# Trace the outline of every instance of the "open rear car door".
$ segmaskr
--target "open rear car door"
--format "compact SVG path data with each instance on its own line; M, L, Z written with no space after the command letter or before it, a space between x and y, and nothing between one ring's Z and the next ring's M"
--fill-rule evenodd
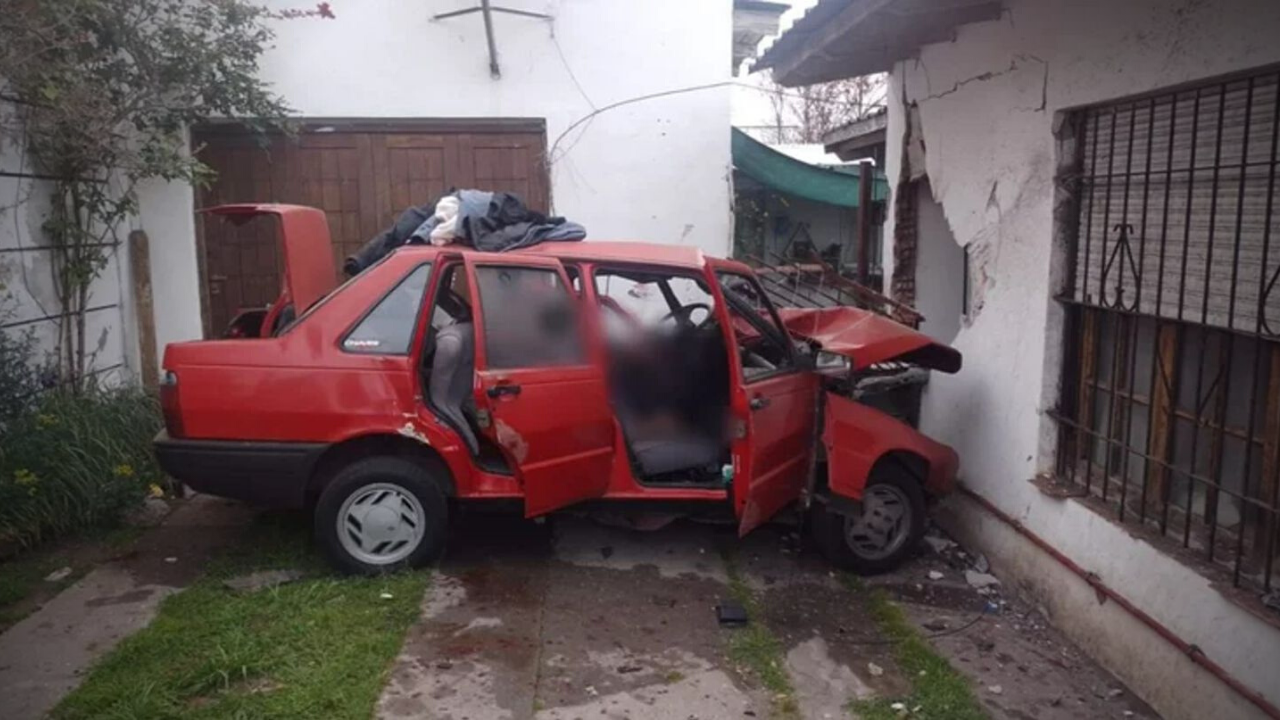
M526 517L537 516L571 504L605 494L615 453L615 427L602 366L589 360L579 308L563 268L556 259L532 257L481 257L464 255L469 281L478 299L479 310L475 314L477 419L481 430L500 447L523 486Z

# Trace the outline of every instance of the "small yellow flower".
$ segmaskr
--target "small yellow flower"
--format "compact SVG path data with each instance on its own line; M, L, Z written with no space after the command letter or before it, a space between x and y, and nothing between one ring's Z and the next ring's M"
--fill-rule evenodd
M21 468L16 470L13 476L15 484L25 487L31 487L37 484L39 480L38 476L25 468Z
M153 498L162 498L164 495L164 490L158 485L153 483L149 485L149 496Z
M113 468L113 473L116 477L127 478L134 476L134 469L130 464L124 463L126 464L119 464Z
M56 416L46 413L42 413L37 415L36 419L38 427L43 428L51 427L58 424L58 420Z

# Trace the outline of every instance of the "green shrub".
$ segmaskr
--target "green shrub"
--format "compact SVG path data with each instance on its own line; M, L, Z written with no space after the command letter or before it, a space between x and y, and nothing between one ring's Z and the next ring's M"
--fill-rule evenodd
M95 386L76 391L52 390L37 395L21 413L0 430L0 550L25 547L80 528L113 522L126 509L136 504L163 478L151 452L151 439L163 423L156 398L139 388Z

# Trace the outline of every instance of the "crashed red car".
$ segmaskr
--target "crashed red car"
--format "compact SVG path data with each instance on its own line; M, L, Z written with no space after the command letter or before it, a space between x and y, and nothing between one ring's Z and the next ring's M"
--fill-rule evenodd
M401 248L336 289L329 234L321 211L290 205L238 205L209 211L235 221L277 219L286 264L281 299L230 338L172 344L164 352L162 394L166 427L154 444L164 470L201 492L275 506L312 509L318 540L338 568L370 574L429 562L441 552L449 517L466 503L519 502L527 518L593 502L617 510L661 508L734 518L743 535L790 507L804 510L826 554L839 565L870 573L899 563L923 535L927 500L950 491L959 465L955 452L878 409L863 380L887 364L959 371L960 353L877 314L847 307L775 310L750 267L687 247L615 242L545 243L509 253L485 253L454 246L411 245Z

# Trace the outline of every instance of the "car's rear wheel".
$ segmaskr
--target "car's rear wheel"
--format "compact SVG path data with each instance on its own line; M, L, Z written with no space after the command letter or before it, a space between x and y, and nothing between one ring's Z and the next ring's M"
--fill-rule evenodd
M448 504L439 473L444 471L432 463L398 457L373 457L354 462L338 472L321 494L315 510L315 530L319 543L335 566L348 573L374 575L427 564L438 557L444 545L448 516Z
M926 511L923 491L918 481L905 471L878 469L872 476L864 490L860 511L857 515L838 512L826 507L819 508L814 524L815 537L828 559L839 567L863 574L883 573L898 567L917 547L925 531Z

